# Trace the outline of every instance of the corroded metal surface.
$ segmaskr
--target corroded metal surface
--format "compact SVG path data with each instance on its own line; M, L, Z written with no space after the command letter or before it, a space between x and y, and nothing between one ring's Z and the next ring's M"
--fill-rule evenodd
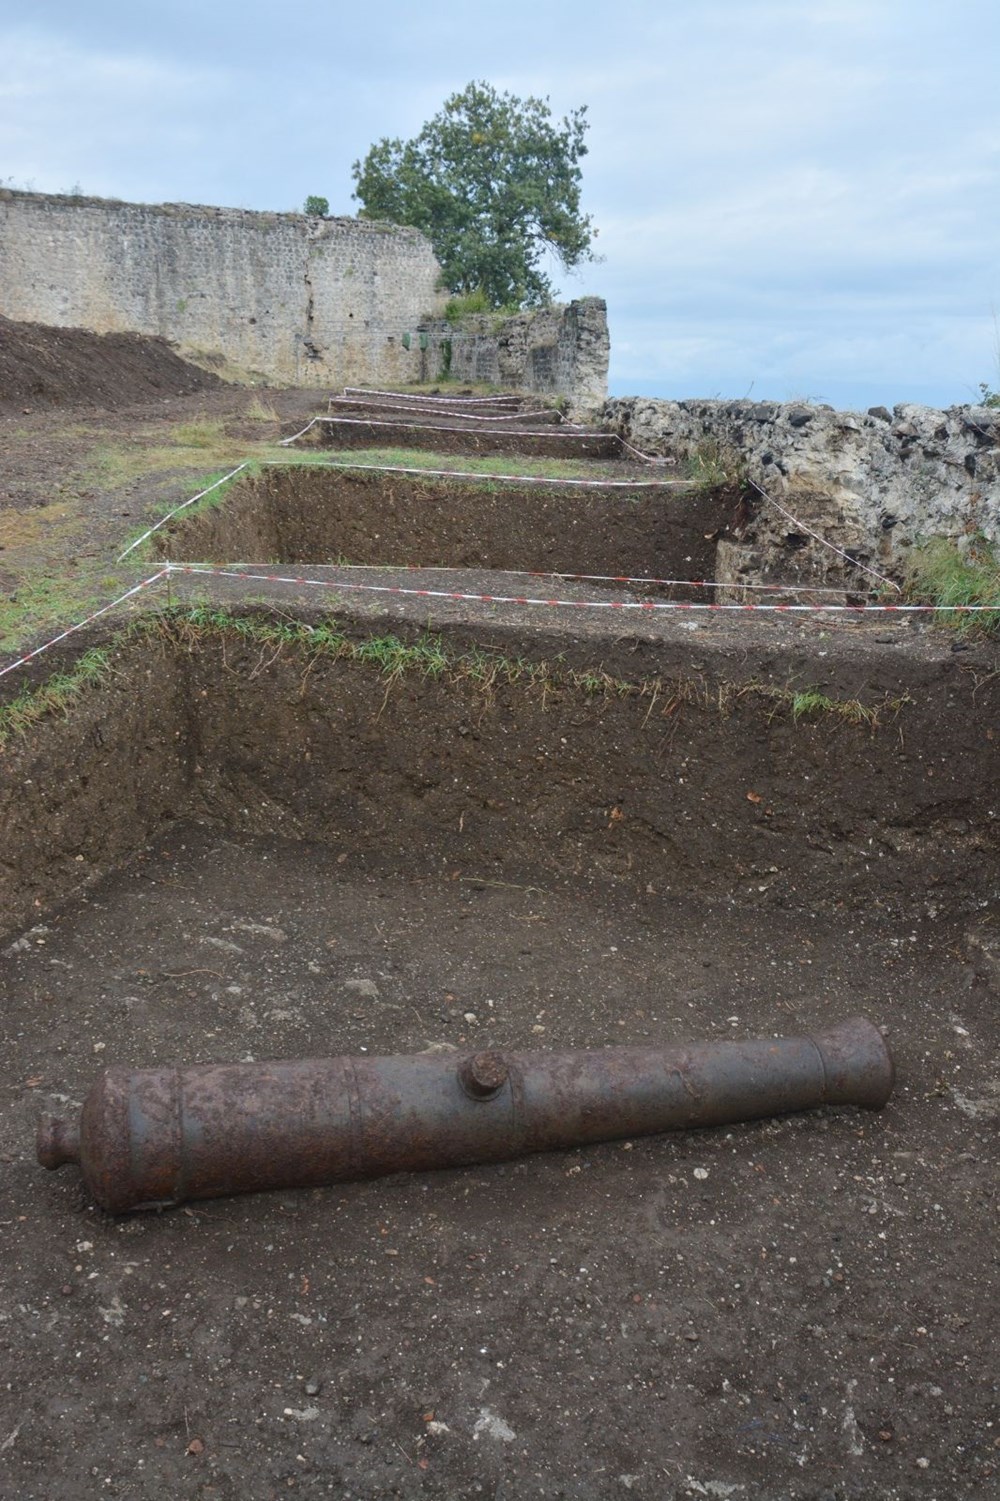
M857 1017L817 1036L692 1044L670 1049L616 1048L560 1054L483 1051L469 1056L435 1055L317 1059L140 1070L110 1069L97 1081L84 1103L79 1126L51 1116L38 1126L37 1159L49 1169L77 1161L95 1201L114 1212L177 1204L185 1200L282 1187L311 1187L350 1179L503 1160L523 1154L680 1129L711 1126L827 1105L854 1105L875 1110L885 1104L893 1087L893 1060L879 1030Z

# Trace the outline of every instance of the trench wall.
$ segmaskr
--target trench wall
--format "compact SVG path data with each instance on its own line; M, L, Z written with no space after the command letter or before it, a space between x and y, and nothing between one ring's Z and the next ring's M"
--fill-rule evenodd
M932 537L946 537L967 548L981 538L1000 545L1000 409L958 406L945 411L907 404L855 413L796 403L622 398L607 402L602 420L645 452L720 466L732 477L748 477L836 548L896 578L905 574L910 549ZM742 541L721 543L717 578L737 582L763 578L811 583L867 582L775 508L756 495Z
M715 536L726 529L733 502L712 494L680 495L672 489L627 491L480 485L407 476L377 475L305 465L271 467L227 490L224 502L188 517L181 515L151 539L157 557L218 562L275 560L285 563L337 563L579 571L663 577L710 577L714 564Z
M404 348L402 333L440 309L439 268L428 242L417 230L348 218L322 218L180 204L152 205L1 190L0 195L0 311L9 318L57 326L80 326L100 333L129 331L164 337L194 357L214 356L273 381L301 385L374 382L399 383L420 379L420 350Z
M781 679L771 679L766 654L734 668L703 661L697 668L633 641L602 654L603 670L657 679L655 689L640 696L532 682L522 665L513 682L407 673L389 680L373 666L213 632L175 640L162 633L115 648L109 679L83 692L67 716L47 719L4 750L6 774L0 787L0 931L11 931L129 857L177 818L332 843L349 858L403 871L565 883L620 883L641 902L643 892L701 894L727 907L808 909L815 902L878 909L902 919L966 911L996 901L1000 884L997 757L1000 685L948 655L937 662L854 662L826 668L830 699L858 691L871 703L887 692L900 701L875 729L828 714L797 722L779 693L816 664L785 662ZM496 640L524 664L526 642Z

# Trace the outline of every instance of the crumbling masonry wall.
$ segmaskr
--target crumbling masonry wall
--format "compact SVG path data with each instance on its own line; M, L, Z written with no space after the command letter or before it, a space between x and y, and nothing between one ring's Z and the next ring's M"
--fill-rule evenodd
M582 419L596 417L607 397L609 342L606 303L600 298L588 297L503 318L495 314L469 315L454 325L441 318L427 326L430 363L459 381L489 383L542 394L565 396L571 415Z
M825 405L696 399L677 402L634 397L609 400L602 411L602 421L645 452L695 465L696 472L725 474L732 483L752 482L824 541L896 579L906 572L910 549L933 537L947 537L963 548L982 538L994 546L1000 543L1000 409L958 406L944 411L911 404L872 408L866 413L842 412ZM859 579L836 554L758 494L740 538L718 543L716 579L731 584L767 579L837 585Z
M323 218L179 204L145 205L81 197L54 196L0 189L0 312L12 319L105 332L133 331L167 338L185 354L216 356L238 368L280 383L324 386L337 383L404 382L420 379L420 350L404 348L402 333L440 310L439 268L428 241L417 230L348 218Z

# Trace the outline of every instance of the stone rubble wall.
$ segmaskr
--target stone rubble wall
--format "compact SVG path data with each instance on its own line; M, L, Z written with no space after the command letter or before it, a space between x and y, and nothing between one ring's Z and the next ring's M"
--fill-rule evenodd
M428 241L417 230L350 218L323 218L179 204L145 205L82 197L54 196L0 189L0 313L14 320L87 328L99 333L129 331L165 337L186 355L226 364L277 383L325 386L341 383L401 383L420 379L420 351L404 349L401 333L443 308L439 268Z
M1000 545L1000 410L983 407L955 407L944 411L911 404L872 408L865 414L837 411L827 406L744 401L623 399L607 401L600 420L641 450L710 472L725 472L733 482L750 479L828 543L897 580L905 575L909 550L934 537L946 537L967 548L978 538ZM751 489L751 501L736 539L719 542L716 578L732 583L767 580L861 587L865 579Z
M439 318L426 326L429 380L446 371L451 380L493 384L525 392L566 397L569 415L583 420L597 416L607 398L607 379L610 349L606 305L602 299L590 297L501 318L490 314L468 315L455 324Z

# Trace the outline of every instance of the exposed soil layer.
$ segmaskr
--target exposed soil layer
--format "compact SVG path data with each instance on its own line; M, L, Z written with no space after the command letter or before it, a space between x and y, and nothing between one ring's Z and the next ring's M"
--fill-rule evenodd
M437 638L456 665L384 677L376 650L364 663L226 630L164 626L112 649L107 680L83 692L71 715L46 721L24 742L8 741L1 810L5 828L0 911L8 928L136 849L165 821L191 815L217 817L229 827L351 842L423 869L484 859L529 881L559 872L661 891L683 889L758 908L853 909L873 905L898 917L973 910L996 895L1000 783L995 749L1000 685L954 658L900 664L892 649L869 649L863 699L855 698L857 665L849 651L826 669L823 710L797 721L789 680L760 652L736 661L703 642L702 661L684 663L685 643L605 642L600 658L570 655L533 677L533 642L508 630L494 633L487 687L463 667L461 654L484 643L456 628ZM849 722L866 709L877 723ZM421 636L402 627L395 640Z
M37 406L80 405L105 408L127 406L165 396L176 396L218 389L222 384L218 377L181 359L164 340L131 333L97 334L87 330L15 322L0 316L0 414Z
M543 427L535 431L525 430L510 431L507 426L481 430L478 425L465 427L459 424L408 422L402 417L394 421L337 417L325 417L312 428L308 438L311 443L345 450L381 446L397 446L426 449L448 454L495 455L525 455L571 459L622 459L624 450L621 439L612 433Z
M224 503L187 518L182 516L158 533L153 542L157 556L225 562L236 559L296 563L348 561L353 564L442 566L456 568L582 571L659 578L712 578L717 538L727 531L736 503L727 496L668 485L651 490L519 487L516 482L475 483L379 473L368 474L306 465L299 467L271 467L226 489Z

